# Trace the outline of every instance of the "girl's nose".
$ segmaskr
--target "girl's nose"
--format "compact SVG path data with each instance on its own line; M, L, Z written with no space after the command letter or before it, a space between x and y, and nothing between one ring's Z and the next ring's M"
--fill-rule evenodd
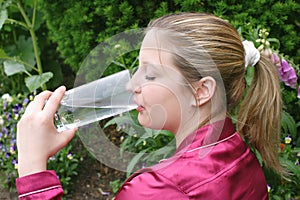
M140 85L139 85L137 80L135 76L133 76L129 82L128 82L126 86L127 90L128 90L133 93L139 93L141 92L141 88Z
M136 86L134 89L134 93L138 94L141 93L141 87L140 86Z

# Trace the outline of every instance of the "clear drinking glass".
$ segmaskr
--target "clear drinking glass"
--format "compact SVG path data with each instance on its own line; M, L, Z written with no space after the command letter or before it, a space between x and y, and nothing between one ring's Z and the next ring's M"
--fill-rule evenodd
M127 70L125 70L114 74L66 91L65 95L62 100L59 108L55 116L55 124L59 132L72 128L83 126L115 115L135 109L137 106L133 103L132 94L126 88L127 83L130 79L130 72Z

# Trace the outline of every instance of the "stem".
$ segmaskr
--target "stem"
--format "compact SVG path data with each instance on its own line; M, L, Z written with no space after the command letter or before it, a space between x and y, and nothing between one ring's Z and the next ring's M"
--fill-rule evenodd
M36 36L34 30L34 24L31 24L31 23L23 8L19 2L17 2L17 4L18 8L22 15L28 27L32 40L34 51L37 67L38 73L40 75L44 74L43 73L43 71L41 62L38 50L38 48ZM36 0L35 1L34 5L33 18L33 22L35 21L36 7ZM43 84L42 87L43 90L46 90L46 84Z
M20 3L21 2L17 2L17 6L23 17L29 29L33 28L32 27L32 25L29 19Z
M40 76L43 72L41 62L38 51L38 49L36 37L34 32L31 28L30 30L30 34L32 38L33 46L36 60L39 74Z
M5 23L13 23L21 26L27 29L29 29L29 28L25 23L12 19L8 18L8 20L7 18Z
M126 70L127 68L126 63L124 58L125 57L121 56L121 62L123 65Z
M33 28L35 25L36 14L37 2L38 1L34 0L34 6L33 10L32 23Z

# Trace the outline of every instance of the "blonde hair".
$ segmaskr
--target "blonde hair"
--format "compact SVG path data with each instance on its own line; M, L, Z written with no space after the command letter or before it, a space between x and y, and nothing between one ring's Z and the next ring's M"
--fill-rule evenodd
M246 138L260 153L266 166L275 170L282 175L284 171L279 163L278 156L279 137L281 124L281 114L282 102L278 74L275 67L269 60L262 55L260 61L254 66L255 72L250 88L246 96L244 96L246 86L245 75L245 53L240 36L233 26L226 21L210 14L200 13L180 13L167 15L150 22L147 29L158 28L181 34L181 38L173 38L172 44L174 45L175 56L173 56L174 64L181 72L189 82L197 81L206 76L211 76L215 78L220 88L220 81L224 85L226 98L226 105L228 112L240 104L237 123L237 131L243 134ZM180 44L180 41L188 41L188 43ZM205 51L208 56L203 56L203 49ZM172 33L167 39L172 40ZM221 81L217 75L219 73L221 76Z

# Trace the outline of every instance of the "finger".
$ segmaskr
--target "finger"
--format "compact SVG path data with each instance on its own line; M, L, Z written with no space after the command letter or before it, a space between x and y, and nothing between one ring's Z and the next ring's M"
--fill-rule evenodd
M57 88L50 97L47 102L44 108L45 113L47 113L49 115L54 116L54 115L56 112L63 97L66 90L65 86L60 86L62 87Z
M39 94L35 96L34 100L29 103L24 114L32 113L40 111L44 108L46 100L51 96L52 92L48 91L44 91Z
M77 130L77 128L73 128L75 129L68 129L58 134L57 135L57 141L58 139L57 143L59 144L59 147L60 149L66 146L71 140L74 136Z

